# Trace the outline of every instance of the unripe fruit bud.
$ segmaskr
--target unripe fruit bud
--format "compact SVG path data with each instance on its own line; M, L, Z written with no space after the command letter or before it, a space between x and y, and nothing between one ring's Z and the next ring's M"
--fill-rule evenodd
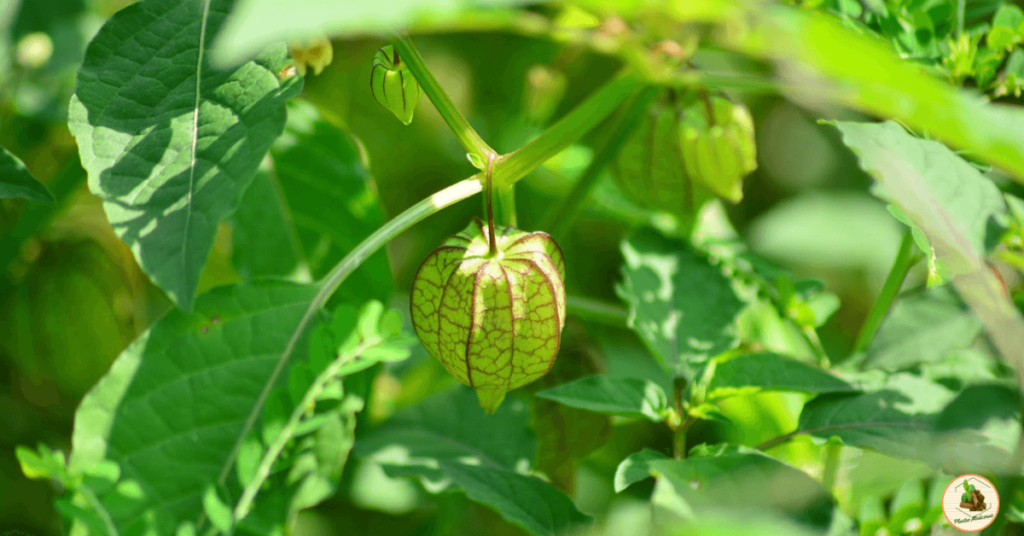
M757 168L753 120L744 106L720 97L710 97L705 101L699 101L684 111L681 123L680 148L689 175L706 186L717 195L735 203L742 199L742 179Z
M425 348L438 359L456 380L476 389L481 405L487 413L494 413L507 392L537 380L548 372L557 355L565 319L564 260L561 250L550 236L542 232L523 232L512 227L498 228L495 233L497 254L490 255L488 228L477 218L465 230L451 237L424 260L415 276L411 293L411 314L414 327Z
M312 67L315 75L319 75L323 70L327 66L333 61L333 51L332 44L326 36L318 36L307 41L294 43L289 48L289 53L295 61L295 65L298 72L304 76L307 70L307 64Z
M713 197L710 191L694 181L688 176L681 156L678 124L679 112L675 103L657 102L646 111L641 122L620 149L612 167L619 187L635 202L641 206L665 210L681 216L691 216L708 200Z
M410 124L421 92L421 88L415 78L402 61L394 47L389 45L378 50L375 56L371 70L371 89L374 99L381 105L390 111L401 121L406 125Z

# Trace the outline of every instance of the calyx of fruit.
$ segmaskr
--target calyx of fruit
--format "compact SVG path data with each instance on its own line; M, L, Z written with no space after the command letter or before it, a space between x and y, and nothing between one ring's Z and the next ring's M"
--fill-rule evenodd
M410 124L421 92L421 88L415 78L402 61L397 51L393 46L389 45L379 49L375 55L371 72L371 89L374 99L382 106L390 111L401 121L406 125Z
M476 389L481 405L487 413L494 413L507 392L537 380L548 372L557 355L565 319L564 258L560 248L550 236L542 232L524 232L511 227L493 227L476 218L465 230L451 237L426 257L415 276L411 293L411 310L413 325L425 348L438 359L456 380Z
M680 149L688 174L708 188L718 196L736 204L742 199L742 179L757 168L756 149L753 121L746 107L722 97L706 96L684 110L680 124Z

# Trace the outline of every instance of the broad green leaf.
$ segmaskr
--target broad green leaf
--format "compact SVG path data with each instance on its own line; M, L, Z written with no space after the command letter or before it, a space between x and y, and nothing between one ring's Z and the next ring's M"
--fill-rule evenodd
M941 385L908 374L898 373L889 376L883 384L862 393L852 394L828 394L820 396L804 405L795 434L808 434L821 439L838 438L845 444L859 448L872 449L893 457L920 460L934 467L940 467L948 473L966 472L972 466L980 470L1000 470L1008 457L1008 452L996 446L990 445L986 439L968 430L954 433L940 433L936 428L938 416L955 395Z
M692 377L695 367L708 359L733 347L737 342L737 318L743 306L733 289L731 283L716 266L682 242L666 238L650 229L644 229L624 240L621 247L625 262L622 268L624 282L615 289L629 305L629 324L660 359L665 367L675 374Z
M844 392L855 391L855 388L845 381L819 368L786 357L771 353L757 353L740 355L715 362L713 374L708 386L707 395L708 399L720 398L748 392L767 391L795 391L813 393Z
M652 476L650 466L650 462L656 460L666 460L671 459L666 454L648 449L644 449L631 455L621 462L617 467L614 479L614 488L617 494L622 491L634 483L638 482Z
M819 483L802 471L749 448L721 445L713 447L696 447L688 458L677 460L653 460L648 462L650 468L656 475L669 481L676 492L687 501L698 515L703 508L731 507L748 511L772 511L784 513L798 521L820 528L827 528L831 521L834 503Z
M841 393L822 395L805 404L800 416L797 431L824 439L838 436L845 444L861 448L872 448L890 456L914 459L921 458L929 450L928 444L934 437L932 429L936 415L952 397L952 393L940 385L905 374L895 374L884 387L867 392L851 394Z
M332 36L371 33L385 33L424 19L441 22L456 17L462 11L472 8L525 4L527 0L473 0L453 2L449 0L399 0L323 2L316 0L291 0L285 10L276 0L240 0L233 11L223 34L215 41L214 58L221 63L234 63L249 58L264 47L277 41L293 41L325 34Z
M468 497L492 507L507 520L540 535L554 535L586 520L567 496L543 481L525 474L533 460L537 442L529 426L529 413L525 404L517 399L505 401L494 415L487 416L479 405L473 389L461 386L453 390L441 393L403 411L357 441L354 450L356 455L380 464L390 476L416 476L431 493L462 488Z
M321 114L315 106L305 100L289 102L287 122L283 133L271 147L272 166L260 172L244 195L233 217L233 262L244 277L271 276L292 276L320 278L347 253L384 223L385 219L357 141L350 133ZM387 299L393 291L393 280L385 251L380 251L367 259L346 281L339 294L342 300L363 302L368 299Z
M786 84L787 91L798 99L813 102L830 101L878 116L893 118L1004 169L1019 180L1024 180L1024 134L1019 126L1024 119L1024 113L1016 107L986 104L977 94L955 88L925 73L918 64L898 57L884 41L852 31L830 14L785 6L757 6L756 22L744 31L727 31L719 34L725 46L755 57L773 60L789 67L781 72L801 73L792 84ZM806 75L819 79L808 82Z
M867 362L872 367L892 371L899 370L919 363L937 361L948 357L952 351L967 347L982 328L981 322L961 301L950 288L942 287L902 295L896 301L867 349L868 357Z
M47 203L52 203L54 198L47 188L33 176L19 159L4 148L0 146L0 199L13 198L25 198Z
M845 143L858 155L862 167L877 179L885 193L927 238L936 258L947 271L957 291L986 327L992 341L1004 358L1015 370L1019 384L1024 384L1024 346L1021 342L1024 324L1021 313L1010 301L1003 283L984 261L983 255L1008 209L995 186L949 149L936 142L914 138L895 123L867 124L838 122Z
M283 46L275 47L256 59L232 70L217 70L208 62L208 50L232 4L232 0L145 0L121 10L107 21L88 47L69 110L69 126L78 143L82 164L88 173L90 190L102 199L110 223L151 279L178 305L188 311L219 224L233 212L273 140L281 133L285 120L285 102L301 89L301 77L277 77L289 58Z
M991 419L1000 419L1009 420L1016 419L1020 412L1022 397L1019 389L1002 384L984 384L969 386L958 394L942 412L938 417L935 427L940 430L951 430L963 428L971 428L980 429Z
M580 512L570 497L538 478L486 466L477 466L458 463L441 463L441 470L464 490L470 499L492 507L507 520L524 528L534 534L545 536L556 536L590 521L590 517Z
M571 407L601 413L634 417L644 417L656 422L663 420L668 407L668 401L665 393L660 386L650 381L629 378L611 379L602 375L595 375L537 393L538 397L556 401Z
M202 498L207 486L216 481L263 387L293 331L318 288L282 282L265 281L218 288L199 297L192 313L174 310L153 325L117 358L107 375L84 397L76 413L70 468L74 471L90 467L106 459L119 464L123 481L136 482L139 496L130 502L113 491L101 497L121 535L140 534L151 523L159 534L173 533L179 520L198 519L203 507Z
M472 389L460 387L434 396L397 414L388 421L361 438L354 447L354 454L378 462L392 474L417 475L446 489L445 477L437 468L438 463L445 460L494 467L510 471L529 466L534 457L536 437L529 427L529 413L525 404L517 400L502 404L494 416L488 417L480 407Z

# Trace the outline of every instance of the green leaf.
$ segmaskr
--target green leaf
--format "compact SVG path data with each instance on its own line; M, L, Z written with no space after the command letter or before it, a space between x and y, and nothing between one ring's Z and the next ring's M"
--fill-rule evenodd
M595 375L536 393L538 397L556 401L566 406L595 412L632 417L644 417L656 422L663 420L668 407L668 400L662 388L653 382L633 378L611 379L602 375Z
M25 198L47 203L51 203L55 200L49 190L30 173L21 160L4 148L0 146L0 199L17 198Z
M838 438L848 445L860 448L876 450L881 453L898 458L920 460L933 467L940 467L946 472L952 474L967 472L972 466L977 470L1002 470L1009 456L1008 451L984 437L968 430L954 433L944 433L936 428L939 415L953 398L953 393L940 385L908 374L898 373L889 376L885 382L866 392L855 394L830 394L819 396L805 405L800 416L796 434L808 434L821 439Z
M990 384L971 385L959 393L939 415L936 424L937 429L943 431L967 428L982 429L990 419L1014 420L1019 417L1022 404L1022 397L1019 389L1002 384Z
M921 363L942 360L955 350L966 348L982 329L980 320L962 302L951 289L943 287L905 294L899 297L881 325L867 350L868 355L867 362L872 367L892 371L898 370Z
M215 43L214 58L221 63L236 63L251 56L262 48L277 41L291 41L327 34L332 36L370 33L384 33L401 28L424 16L433 21L439 22L457 17L461 12L474 7L493 7L529 3L525 0L472 0L453 2L446 0L384 0L372 2L336 2L326 3L315 0L292 0L284 10L275 0L241 0L233 12L223 33Z
M220 499L214 486L210 485L203 494L203 510L213 526L219 531L226 534L230 532L232 521L231 509Z
M923 458L933 437L932 428L936 414L953 395L940 385L905 374L894 374L882 388L863 393L822 395L805 404L800 416L797 431L823 439L837 437L850 446L875 449L890 456L913 459Z
M819 483L802 471L775 459L748 448L725 445L712 447L696 446L688 458L680 460L651 460L648 465L654 473L670 482L677 493L690 504L698 515L701 509L728 507L740 508L745 511L756 510L782 512L801 522L821 528L827 528L831 521L834 503Z
M737 318L743 307L730 282L719 269L684 243L666 238L650 229L643 229L625 240L620 247L626 262L622 268L624 280L615 290L629 305L629 324L671 372L692 378L695 367L709 358L733 347L737 342Z
M617 467L614 479L614 488L617 494L622 491L634 483L638 482L652 476L650 466L650 462L657 460L667 460L671 458L660 452L646 448L631 455L621 462Z
M277 78L289 58L283 46L274 47L258 59L231 70L219 70L208 64L208 50L231 6L232 0L145 0L119 11L105 23L89 46L78 77L69 112L69 126L78 143L83 166L88 172L90 190L102 199L109 221L120 238L130 247L143 270L179 306L188 311L219 224L233 212L270 145L284 128L286 101L301 89L301 77Z
M446 488L445 477L436 467L440 460L483 465L513 471L532 462L536 447L536 438L529 426L529 413L525 404L518 400L503 403L493 417L488 417L479 406L474 390L461 387L438 394L397 414L388 421L361 438L354 447L355 454L381 464L393 474L417 475L432 483L440 483L441 490Z
M519 399L508 400L490 417L482 411L472 388L461 387L439 394L403 411L357 441L354 450L356 455L380 464L390 476L417 476L429 491L436 493L444 490L461 489L472 499L496 509L505 519L537 534L554 535L586 520L567 496L541 480L524 474L534 457L537 441L529 426L529 413L525 404Z
M936 257L951 278L958 292L986 327L992 342L1015 371L1019 383L1024 384L1024 345L1020 345L1020 333L1024 332L1024 318L1009 298L1004 284L983 260L987 249L998 241L1009 212L998 189L972 166L940 143L914 138L896 123L868 124L838 122L844 141L858 156L862 167L877 179L885 194L927 239Z
M322 277L347 253L384 223L384 215L357 140L346 130L324 115L311 103L300 99L288 103L288 119L283 133L271 146L272 167L257 175L233 217L233 262L243 277L280 276ZM393 291L393 281L386 253L381 251L369 257L348 279L336 299L361 302L371 299L387 299Z
M590 522L590 517L579 512L571 498L540 479L487 466L476 466L457 463L441 463L441 470L464 490L470 499L492 507L507 520L537 535L552 536L563 534L572 528Z
M819 368L786 357L771 353L758 353L741 355L716 361L714 371L708 386L707 399L721 398L749 392L766 391L795 391L813 393L846 392L855 391L855 388L845 381Z
M215 481L236 442L250 412L293 331L318 288L271 280L217 288L197 298L194 313L173 310L156 323L117 358L107 375L84 397L76 413L70 467L75 470L91 467L105 459L118 463L123 479L137 482L139 499L129 505L112 493L101 496L121 534L139 533L153 519L158 533L172 534L179 520L198 519L206 486Z

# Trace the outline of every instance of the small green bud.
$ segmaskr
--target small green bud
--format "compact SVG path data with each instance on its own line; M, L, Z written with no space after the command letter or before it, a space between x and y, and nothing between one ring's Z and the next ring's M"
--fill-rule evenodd
M742 179L757 168L753 121L748 110L743 106L720 97L710 97L708 101L698 101L684 111L681 123L680 147L687 171L694 179L702 183L717 195L735 204L742 199Z
M371 89L374 99L382 106L390 111L401 121L406 125L410 124L421 92L421 88L415 78L402 61L394 47L389 45L378 50L375 56L371 70Z
M524 232L509 226L495 230L497 253L491 256L487 226L477 218L463 231L452 237L425 258L414 279L410 299L413 325L424 347L437 358L456 380L476 389L481 405L488 414L494 413L507 392L537 380L548 372L557 355L565 319L564 260L560 247L544 232Z

